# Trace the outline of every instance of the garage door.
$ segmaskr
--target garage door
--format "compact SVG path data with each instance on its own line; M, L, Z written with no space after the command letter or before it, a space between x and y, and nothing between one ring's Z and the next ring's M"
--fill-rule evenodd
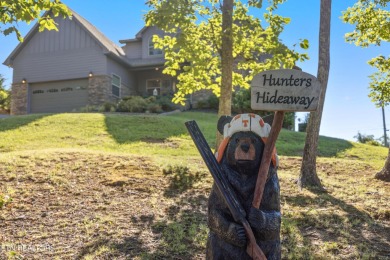
M88 95L87 89L88 85L88 79L82 79L80 80L71 80L67 81L51 82L30 84L31 88L30 95L30 113L49 113L68 112L75 111L87 105Z

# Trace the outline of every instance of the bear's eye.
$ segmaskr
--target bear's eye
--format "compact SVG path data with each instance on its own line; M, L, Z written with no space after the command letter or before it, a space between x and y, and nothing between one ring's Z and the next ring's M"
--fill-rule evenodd
M240 139L239 141L239 138L236 138L235 141L237 143L239 143Z
M255 138L251 138L251 140L252 144L256 143L256 139Z

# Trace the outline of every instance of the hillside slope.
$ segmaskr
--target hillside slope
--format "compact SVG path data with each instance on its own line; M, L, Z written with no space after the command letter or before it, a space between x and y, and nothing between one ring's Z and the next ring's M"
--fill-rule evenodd
M166 116L111 114L70 114L18 116L0 120L0 231L0 259L24 258L29 259L203 259L207 236L207 198L211 188L212 180L184 127L184 122L193 119L198 122L208 141L213 147L217 117L213 114L187 112ZM388 149L355 143L333 138L321 137L318 162L318 174L327 190L326 194L308 190L299 191L296 184L301 161L300 156L303 148L304 134L283 130L277 144L281 162L278 173L281 186L282 226L282 249L283 259L390 259L390 184L373 179L374 174L382 166Z

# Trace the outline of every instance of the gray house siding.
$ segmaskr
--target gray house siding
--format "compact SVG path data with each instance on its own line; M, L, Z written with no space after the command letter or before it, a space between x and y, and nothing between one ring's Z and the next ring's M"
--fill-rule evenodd
M137 93L135 89L135 78L133 74L129 73L128 68L125 67L121 65L109 58L107 60L107 72L106 70L107 75L111 75L114 74L120 77L121 79L121 97L127 96L130 95L136 95Z
M128 42L124 47L123 45L123 49L126 54L126 57L130 59L141 59L142 57L142 41L131 41L133 42Z
M60 52L47 55L18 55L14 62L14 73L13 82L20 82L23 78L30 82L37 82L57 80L73 78L81 78L88 76L89 72L93 72L95 74L103 74L106 70L106 58L101 51L90 49L86 50L76 50L65 52Z
M66 20L62 19L55 19L61 28L58 32L54 31L46 31L35 34L15 58L13 62L14 73L13 78L13 82L21 82L23 78L30 82L39 82L75 78L85 78L91 70L95 74L102 74L106 72L106 57L103 53L102 47L90 36L73 20Z

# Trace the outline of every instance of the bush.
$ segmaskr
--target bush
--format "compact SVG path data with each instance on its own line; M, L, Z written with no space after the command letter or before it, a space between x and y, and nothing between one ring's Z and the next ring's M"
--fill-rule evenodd
M97 106L92 105L88 105L79 109L79 112L83 113L94 112L101 112L100 110L101 108ZM77 112L77 110L75 109L73 110L71 111L73 112Z
M159 113L171 111L175 110L177 107L171 100L172 98L168 96L151 96L144 98L140 96L128 96L119 101L117 107L117 111L122 112L137 112L141 113L147 111L153 113Z
M141 113L146 111L148 104L148 102L143 98L139 96L127 96L129 97L125 97L120 101L119 102L117 108L119 112L124 112Z
M196 107L199 109L213 109L218 110L219 105L219 101L218 97L214 94L211 94L207 99L203 100L201 100L197 101L197 103Z
M5 112L9 113L10 109L10 91L4 89L0 87L0 112Z
M251 103L251 96L250 89L247 89L241 88L237 91L233 92L232 101L232 112L237 114L244 113L253 113L258 111L252 111L250 101Z
M109 102L105 102L101 107L99 110L102 112L115 112L116 110L116 104Z
M170 96L158 96L156 99L157 104L160 105L161 109L166 112L172 111L176 109L177 107L177 105L172 102L172 97Z
M155 103L151 103L147 105L147 111L151 113L162 113L163 111L162 107L159 104Z
M376 146L381 146L381 145L378 141L374 139L374 135L365 135L358 132L358 134L353 138L357 139L357 142L371 145Z
M209 105L209 108L213 109L218 110L219 106L219 99L215 94L211 94L208 99L207 101Z

